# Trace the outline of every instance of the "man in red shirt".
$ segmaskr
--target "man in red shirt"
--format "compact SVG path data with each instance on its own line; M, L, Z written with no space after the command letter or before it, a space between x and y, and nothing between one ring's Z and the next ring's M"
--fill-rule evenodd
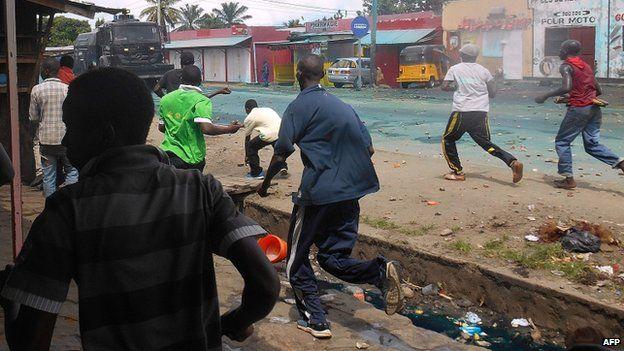
M579 57L581 50L581 43L576 40L567 40L562 43L559 58L564 61L559 69L563 79L562 87L535 98L536 103L544 103L548 98L565 96L567 100L568 110L562 122L555 141L557 153L559 157L558 173L566 178L554 181L557 188L572 189L577 186L573 176L573 169L571 143L582 133L585 151L595 158L608 164L614 168L624 170L624 159L618 156L608 148L600 143L600 130L602 122L602 114L597 96L602 94L601 87L595 78L592 68Z
M64 83L68 85L73 81L75 77L73 71L74 64L74 60L72 56L68 55L63 55L60 60L60 68L58 74L58 78Z

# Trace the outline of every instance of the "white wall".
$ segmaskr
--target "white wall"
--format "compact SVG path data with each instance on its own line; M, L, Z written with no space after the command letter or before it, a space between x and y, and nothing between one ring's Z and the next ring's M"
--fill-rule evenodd
M224 82L226 77L225 76L225 55L222 49L205 49L204 52L205 78L206 81Z

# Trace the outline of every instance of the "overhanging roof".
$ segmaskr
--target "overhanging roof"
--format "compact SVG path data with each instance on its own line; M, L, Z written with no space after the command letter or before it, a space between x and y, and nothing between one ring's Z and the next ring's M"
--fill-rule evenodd
M112 14L117 14L123 12L124 9L111 8L99 6L92 3L63 0L26 0L26 1L63 12L71 13L90 18L94 18L95 14L100 12Z
M376 44L381 45L404 44L415 44L429 39L437 29L412 29L408 30L377 30ZM365 45L371 45L371 40L370 33L361 39L361 43Z
M234 37L211 38L197 39L187 40L173 41L169 43L165 44L165 49L181 49L190 48L221 47L232 47L237 46L251 39L251 36L232 36Z

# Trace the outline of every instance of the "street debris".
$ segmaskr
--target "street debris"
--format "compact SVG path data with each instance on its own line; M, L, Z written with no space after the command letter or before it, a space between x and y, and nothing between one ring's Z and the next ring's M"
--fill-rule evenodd
M531 216L529 216L525 218L528 220L531 221L536 221L536 218Z
M532 329L530 335L534 342L538 342L542 339L542 335L541 332L534 323L530 317L528 320L528 321Z
M368 343L364 342L356 342L356 349L367 349L371 346Z
M436 206L440 204L439 202L430 200L425 203L429 206Z
M612 266L595 266L596 269L601 273L603 273L609 276L613 276L614 274L614 270Z
M444 229L440 234L442 236L448 236L454 234L453 230L446 228L448 229Z
M422 294L425 295L435 295L439 294L439 288L437 284L430 284L422 288Z
M530 234L531 235L526 235L525 238L527 241L533 242L537 242L541 239L538 236Z
M410 299L414 297L414 291L410 288L406 286L402 286L403 291L405 299Z
M521 318L517 318L519 319L513 319L511 322L511 326L515 328L520 327L527 327L530 325L527 319Z
M289 298L288 298L284 300L285 303L291 305L295 305L296 303L295 299ZM321 297L321 301L323 301L322 296Z
M291 320L290 319L286 317L281 317L275 316L269 318L269 322L279 324L286 324L291 322Z
M481 319L476 313L472 312L467 312L465 316L464 315L464 320L469 323L473 324L477 324L481 323L482 320Z
M567 251L572 252L585 253L590 252L595 253L600 251L601 239L587 231L583 231L573 228L561 238L561 244L563 248Z

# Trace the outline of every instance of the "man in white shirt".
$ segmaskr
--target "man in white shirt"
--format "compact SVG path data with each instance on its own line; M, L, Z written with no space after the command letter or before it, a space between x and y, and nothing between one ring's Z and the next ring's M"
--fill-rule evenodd
M441 88L445 91L454 91L452 113L443 136L442 145L443 153L452 171L443 177L448 180L463 181L465 178L455 143L467 132L475 142L490 154L504 161L513 171L513 183L518 183L523 177L523 164L510 154L491 142L488 117L489 107L489 99L495 97L497 89L492 75L487 69L476 63L479 52L479 48L471 43L462 47L460 51L462 62L451 67L447 73Z
M247 115L244 121L244 126L246 134L245 143L245 150L246 154L245 159L250 168L250 172L247 174L247 178L258 179L264 179L265 174L259 160L258 151L263 148L270 145L274 145L278 138L281 121L280 117L273 109L266 107L259 107L255 100L251 99L245 102L245 108ZM284 163L283 167L280 173L286 175L288 166Z

